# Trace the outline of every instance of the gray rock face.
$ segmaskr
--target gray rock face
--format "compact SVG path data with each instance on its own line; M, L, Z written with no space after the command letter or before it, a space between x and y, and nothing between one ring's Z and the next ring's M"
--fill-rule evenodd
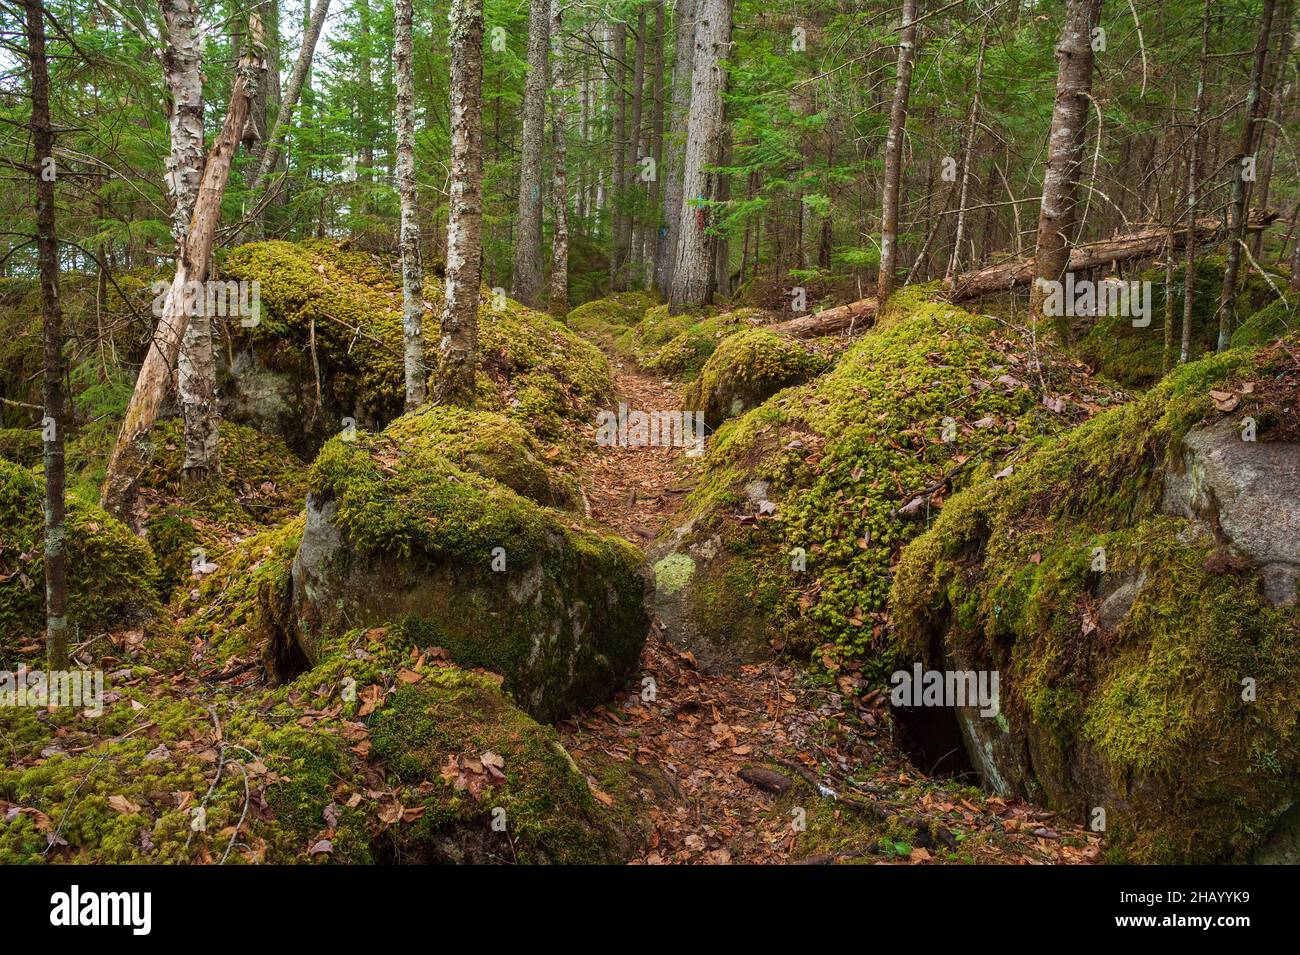
M504 687L534 719L553 720L604 700L635 673L649 623L645 608L648 585L634 562L576 548L558 528L549 534L539 554L510 554L505 571L468 567L463 562L426 554L407 558L358 547L336 524L335 502L308 496L303 540L291 568L292 592L291 632L279 636L294 646L275 650L273 658L318 664L325 637L359 627L401 625L419 647L442 646L461 667L483 667L505 677Z
M1300 565L1300 443L1243 441L1235 420L1226 418L1208 427L1193 429L1183 438L1183 470L1166 472L1164 490L1164 512L1203 523L1227 541L1234 551L1259 568L1268 600L1276 607L1296 602Z

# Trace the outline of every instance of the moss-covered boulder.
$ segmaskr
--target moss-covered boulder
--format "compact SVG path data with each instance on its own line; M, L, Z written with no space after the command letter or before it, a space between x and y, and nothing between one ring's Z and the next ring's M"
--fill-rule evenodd
M261 317L255 327L235 330L234 358L223 371L222 393L224 415L265 432L281 434L300 453L309 452L345 428L344 418L363 428L380 429L402 413L405 394L399 265L336 243L312 240L299 243L272 241L245 245L230 252L223 263L227 277L260 283ZM550 317L484 289L478 323L480 407L508 415L549 440L562 440L577 422L588 422L613 392L607 361L594 345ZM424 331L427 343L437 341L442 288L439 278L426 277Z
M148 544L98 507L69 496L66 516L69 633L78 642L108 631L140 630L155 622L161 609L157 594L158 567ZM20 658L20 648L32 642L40 643L44 628L44 479L39 473L0 458L0 669Z
M1100 317L1078 344L1079 355L1099 373L1121 384L1137 387L1147 387L1160 378L1164 371L1165 305L1167 293L1173 297L1174 317L1171 361L1176 363L1180 346L1184 303L1184 269L1175 269L1173 285L1166 290L1164 268L1151 268L1141 273L1137 280L1151 282L1150 323L1142 327L1134 326L1134 317L1119 315ZM1206 256L1196 261L1190 358L1194 360L1215 351L1218 338L1218 310L1226 261L1223 256ZM1242 316L1251 315L1276 299L1274 288L1254 270L1245 270L1239 278L1238 311ZM1276 276L1272 282L1280 286L1282 279Z
M892 591L893 647L899 666L1000 672L1000 715L982 720L970 707L956 710L967 752L988 787L1047 803L1091 824L1102 808L1114 857L1154 863L1247 859L1300 793L1300 618L1292 602L1300 561L1294 543L1300 465L1300 375L1285 348L1233 351L1181 367L1140 399L1065 434L999 483L979 485L949 500L933 528L905 549Z
M685 389L682 406L687 410L702 412L707 427L715 428L728 418L735 417L757 406L784 388L803 383L815 377L828 367L830 361L807 343L760 329L739 332L722 340L704 366L699 378Z
M468 414L434 408L402 418L381 434L360 433L328 442L312 470L302 542L292 568L295 621L277 648L278 669L316 664L323 637L354 625L406 620L425 634L425 643L446 648L458 664L483 667L505 676L505 686L532 715L549 720L604 698L633 672L646 634L645 585L638 571L641 556L626 542L587 529L574 515L548 508L571 487L517 436L501 429L493 440L515 440L515 453L480 453L480 433L502 426L499 416L479 415L476 424L459 416L440 424L437 416Z
M699 374L720 343L731 336L769 324L776 320L775 313L753 308L736 308L696 320L656 350L652 350L643 360L645 367L680 380L692 380Z
M943 506L946 493L974 475L1000 472L1023 445L1069 425L1089 413L1072 399L1055 396L1050 406L1036 388L1026 343L998 337L996 322L944 304L924 303L907 317L868 331L830 370L809 383L782 391L745 415L726 423L709 442L700 479L674 524L651 550L657 577L656 610L674 635L707 664L764 653L769 643L807 653L824 646L832 656L863 659L882 646L890 569L899 548L922 528L925 516ZM1110 399L1085 380L1072 382L1093 405ZM1077 367L1050 365L1064 387Z
M1300 295L1292 295L1289 303L1280 298L1257 311L1234 331L1231 340L1231 347L1250 347L1266 344L1295 333L1300 327Z
M490 676L457 669L388 630L374 629L344 633L324 647L322 664L274 690L213 685L192 697L166 677L138 667L108 674L101 714L73 708L0 707L0 737L6 741L6 759L0 767L0 863L307 864L403 862L611 863L627 859L631 843L611 794L597 799L587 776L564 751L553 729L539 724L515 707Z

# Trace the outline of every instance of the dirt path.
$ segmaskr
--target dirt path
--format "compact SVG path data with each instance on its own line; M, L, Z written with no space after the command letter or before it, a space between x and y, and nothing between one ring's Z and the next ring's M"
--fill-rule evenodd
M1097 838L1019 801L1004 801L952 780L924 778L893 745L884 700L851 674L819 676L801 673L795 661L775 660L716 675L700 671L691 655L676 648L656 618L642 656L643 677L653 677L654 700L634 692L559 725L566 747L590 765L613 761L628 769L639 811L652 827L646 848L635 861L643 863L757 863L866 861L1051 863L1092 861L1101 852ZM682 449L605 447L593 452L580 464L593 518L643 547L665 523L690 489L692 461ZM678 410L682 396L676 385L611 355L618 397L632 410Z

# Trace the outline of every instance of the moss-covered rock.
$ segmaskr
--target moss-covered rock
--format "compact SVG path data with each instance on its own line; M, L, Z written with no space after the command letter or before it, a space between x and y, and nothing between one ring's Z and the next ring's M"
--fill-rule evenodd
M42 462L43 448L41 431L31 428L0 428L0 457L25 467L35 467Z
M0 864L25 863L331 863L410 862L608 863L626 860L631 848L616 811L596 800L586 777L558 742L555 732L516 710L491 678L449 667L379 629L346 633L330 644L319 667L272 691L212 688L190 698L182 687L140 669L109 674L102 714L71 708L0 707L0 735L6 740L6 760L0 768Z
M768 324L775 320L774 313L752 308L740 308L726 311L697 320L644 358L645 367L684 381L694 379L722 341L733 335Z
M1300 618L1264 577L1260 562L1280 559L1266 550L1282 543L1242 530L1244 496L1226 486L1244 475L1217 473L1205 455L1245 455L1245 479L1262 489L1254 504L1267 508L1269 474L1294 486L1300 465L1296 368L1284 349L1233 351L1178 368L1141 399L1097 417L1053 442L1002 482L977 486L951 499L932 529L905 549L892 589L893 647L898 665L1000 672L1000 717L981 720L969 707L957 710L968 753L989 787L1029 795L1090 823L1103 808L1114 857L1154 863L1246 859L1300 792ZM1247 416L1259 424L1255 442L1243 441L1237 431Z
M272 241L246 245L230 252L223 266L231 277L260 283L262 312L259 324L236 335L238 347L223 382L225 416L283 436L299 452L314 450L325 439L343 429L345 418L364 428L379 429L402 413L404 397L400 272L395 264L325 241L288 242ZM575 422L588 422L613 391L607 361L595 346L550 317L484 289L479 314L480 407L505 413L551 441L565 437ZM442 291L440 279L426 277L425 341L436 342Z
M69 496L67 503L67 536L68 614L71 639L82 641L104 632L144 628L155 622L161 609L157 594L158 569L149 545L98 507ZM0 667L20 659L19 647L40 638L44 630L44 479L39 473L0 459Z
M728 418L735 417L757 406L784 388L803 383L815 377L827 368L829 361L805 342L759 329L739 333L723 339L705 365L699 378L684 390L683 408L702 412L707 427L715 428Z
M486 667L505 676L507 688L532 715L550 719L601 699L630 675L638 660L647 625L639 554L624 541L586 529L574 516L544 506L564 497L571 485L550 470L519 433L501 428L501 419L433 408L402 418L380 435L358 432L352 440L334 439L325 446L313 469L303 539L293 566L294 623L279 645L280 668L319 661L322 637L351 625L404 621L424 633L426 643L446 648L459 664ZM479 432L498 431L487 446ZM513 455L500 442L515 443Z
M656 563L676 554L690 559L693 569L685 586L675 573L673 593L658 589L655 608L673 633L707 663L761 652L768 641L807 653L824 645L840 656L862 658L881 646L890 569L899 548L922 528L925 514L942 506L947 489L974 475L1003 470L1006 455L1079 419L1086 411L1067 400L1048 407L1032 386L1026 345L997 337L995 322L950 306L926 302L906 317L867 332L830 370L808 384L784 390L747 414L726 423L709 442L701 478L674 526L652 549ZM1102 403L1110 398L1097 389L1088 400Z
M1293 296L1289 302L1279 299L1258 310L1235 330L1231 339L1231 346L1235 348L1257 346L1266 344L1295 333L1300 327L1300 296Z
M1133 317L1118 315L1101 317L1078 344L1079 355L1099 373L1123 385L1145 387L1159 379L1164 372L1164 340L1166 291L1164 268L1153 268L1140 273L1138 280L1151 282L1151 321L1144 327L1135 327ZM1218 335L1218 309L1226 261L1223 256L1207 256L1197 260L1192 319L1192 336L1189 360L1195 360L1216 350ZM1253 270L1242 272L1238 294L1238 310L1241 315L1251 315L1275 299L1276 293L1266 280ZM1177 361L1182 328L1184 271L1179 267L1169 291L1173 298L1175 325L1173 330L1171 363Z

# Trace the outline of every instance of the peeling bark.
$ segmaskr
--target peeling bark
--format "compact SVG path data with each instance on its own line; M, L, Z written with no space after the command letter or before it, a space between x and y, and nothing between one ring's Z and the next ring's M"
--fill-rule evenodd
M427 395L422 320L424 309L423 284L414 153L415 128L414 122L413 51L413 0L394 0L396 77L397 173L400 208L399 241L402 265L405 399L405 410L413 410L424 403Z

